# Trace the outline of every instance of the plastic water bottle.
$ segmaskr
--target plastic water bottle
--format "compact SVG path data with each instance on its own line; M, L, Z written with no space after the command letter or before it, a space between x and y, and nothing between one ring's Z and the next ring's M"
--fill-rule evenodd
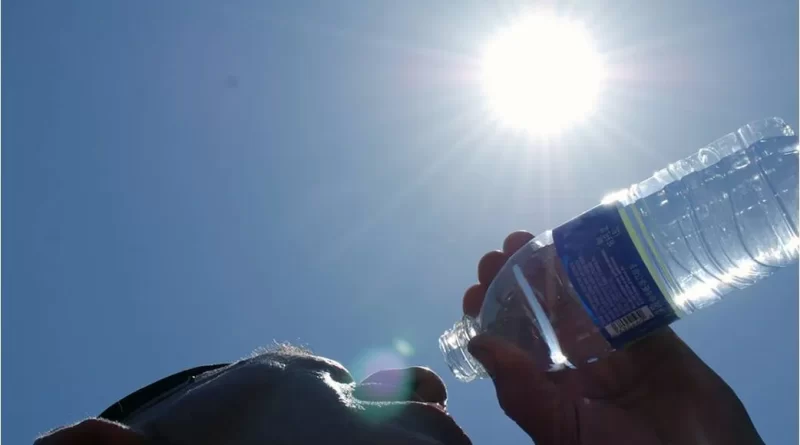
M439 344L448 366L459 380L468 381L488 375L467 350L467 342L478 333L487 332L504 337L529 353L544 370L553 371L595 361L672 322L716 302L729 292L749 286L797 260L800 241L798 234L798 137L782 119L770 118L752 123L711 143L692 156L672 164L641 183L608 196L599 206L546 233L538 236L511 257L489 287L478 318L465 317L440 337Z

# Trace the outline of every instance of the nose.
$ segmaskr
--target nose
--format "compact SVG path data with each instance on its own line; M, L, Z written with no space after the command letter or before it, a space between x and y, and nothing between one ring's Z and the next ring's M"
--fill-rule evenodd
M392 398L396 401L398 398L429 403L434 403L446 407L447 394L445 384L437 374L428 368L422 367L409 367L411 368L385 370L374 373L362 381L359 387L366 391L360 391L359 398L376 399L375 395L386 391L375 391L374 388L390 388L400 386L405 386L409 390L401 392L406 396ZM398 395L402 393L391 391Z

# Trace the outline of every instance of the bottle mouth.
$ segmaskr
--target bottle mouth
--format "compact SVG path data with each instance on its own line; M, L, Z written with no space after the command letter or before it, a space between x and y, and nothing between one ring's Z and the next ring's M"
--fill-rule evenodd
M478 378L486 377L488 375L480 363L469 353L467 348L469 341L478 334L478 326L476 321L472 317L465 316L462 320L454 324L452 328L444 332L439 339L439 347L446 363L455 377L462 382L469 382Z

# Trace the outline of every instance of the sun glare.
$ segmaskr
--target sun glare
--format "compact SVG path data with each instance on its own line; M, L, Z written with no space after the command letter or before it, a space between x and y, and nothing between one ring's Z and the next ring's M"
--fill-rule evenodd
M589 33L578 23L550 14L535 14L522 19L500 33L487 44L482 57L482 74L485 91L492 111L501 124L540 135L550 135L561 131L583 120L593 112L596 101L602 89L605 73L602 57L594 50Z

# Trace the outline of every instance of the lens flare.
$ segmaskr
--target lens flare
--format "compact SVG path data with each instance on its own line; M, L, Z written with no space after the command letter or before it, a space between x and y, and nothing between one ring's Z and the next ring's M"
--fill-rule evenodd
M365 400L380 401L395 401L408 400L414 390L405 373L385 373L377 383L362 382L358 389ZM381 371L406 368L407 365L402 355L391 349L386 348L366 351L356 360L355 365L351 367L357 380L361 381L372 375ZM388 405L379 410L367 410L361 413L369 420L373 422L382 422L395 416L397 412L403 406L398 404L394 410L392 405Z
M396 338L393 342L394 348L401 356L405 357L409 357L414 356L415 350L411 343L401 338Z

